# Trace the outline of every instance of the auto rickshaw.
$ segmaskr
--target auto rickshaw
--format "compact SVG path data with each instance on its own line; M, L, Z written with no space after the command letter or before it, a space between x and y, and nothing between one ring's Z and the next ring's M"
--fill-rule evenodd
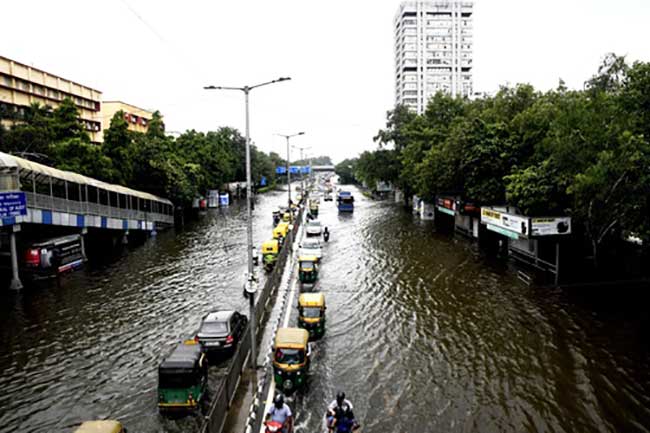
M76 429L74 433L126 433L126 428L124 428L120 422L113 420L97 420L95 421L85 421Z
M325 297L323 293L304 293L299 296L298 305L299 316L298 319L298 326L308 331L311 340L322 337L325 332L325 312L326 308L325 301Z
M289 231L289 223L285 222L280 222L273 230L273 238L279 241L279 247L282 247L287 236Z
M311 200L309 206L309 210L310 214L314 217L318 217L319 209L319 204L318 200Z
M309 338L309 334L306 330L298 328L279 328L276 333L273 349L273 355L274 378L277 387L285 392L285 393L296 389L304 385L310 364L311 349L308 342Z
M318 263L317 265L318 258L315 256L299 256L299 281L304 284L311 284L315 283L318 277Z
M267 272L271 272L273 269L277 260L279 249L279 242L275 239L265 241L262 245L263 263L264 268Z
M282 215L280 211L275 211L272 213L273 217L273 226L275 227L281 221L282 217Z
M160 365L158 371L159 380L158 387L158 406L160 411L164 412L177 410L182 411L195 411L199 409L199 405L206 395L208 378L208 361L199 344L194 340L187 340L179 345Z

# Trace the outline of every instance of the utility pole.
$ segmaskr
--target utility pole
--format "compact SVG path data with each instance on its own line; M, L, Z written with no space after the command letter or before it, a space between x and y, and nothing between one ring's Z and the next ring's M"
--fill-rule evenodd
M286 164L287 176L288 198L288 205L290 212L289 212L293 221L293 215L291 211L291 189L290 178L291 180L290 171L290 138L306 134L302 131L297 133L288 135L282 134L275 134L277 135L286 138L287 154L287 159Z
M257 321L255 311L255 296L257 289L253 266L252 213L252 190L250 144L249 100L249 95L250 91L256 88L275 83L290 80L290 77L282 77L278 79L251 86L237 87L211 86L203 87L207 90L234 90L243 91L245 96L245 142L246 164L246 178L247 238L248 268L245 289L249 302L251 345L251 351L250 366L253 371L257 371L257 355L256 346L257 340L256 335Z

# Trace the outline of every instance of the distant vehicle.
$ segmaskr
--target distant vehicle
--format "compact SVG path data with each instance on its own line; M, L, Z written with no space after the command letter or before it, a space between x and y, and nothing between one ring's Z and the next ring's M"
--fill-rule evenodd
M279 249L279 242L275 239L265 241L262 245L263 262L264 268L267 272L271 272L275 266L278 257Z
M209 355L225 353L232 354L243 335L248 321L247 317L235 311L230 310L228 311L216 311L208 313L203 319L195 339L199 343L201 348Z
M192 339L178 345L170 355L158 367L158 407L161 412L176 411L197 411L202 401L206 396L208 377L208 362L206 354L202 352L200 345Z
M350 192L346 191L339 191L337 198L337 204L339 212L353 212L354 208L354 197Z
M306 238L301 242L299 252L299 256L312 256L316 257L319 262L322 258L322 247L319 240L316 238Z
M307 237L314 236L321 236L322 232L322 226L319 220L312 220L307 223L305 229Z
M112 420L98 420L96 421L85 421L76 429L74 433L126 433L126 428L124 428L120 422Z
M53 277L63 273L70 272L82 266L84 262L84 258L82 250L82 240L80 234L58 237L32 243L28 245L23 254L21 263L20 264L21 270L28 278L39 279Z
M302 293L299 298L298 303L298 310L299 314L298 319L298 327L305 329L309 332L310 339L314 339L322 337L325 332L325 311L326 309L324 293Z

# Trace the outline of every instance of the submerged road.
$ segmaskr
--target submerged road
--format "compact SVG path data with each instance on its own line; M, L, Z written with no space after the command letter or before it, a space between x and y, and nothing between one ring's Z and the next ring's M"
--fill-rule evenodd
M353 215L338 215L333 202L321 202L321 220L333 232L324 257L318 289L325 293L328 305L326 337L315 344L309 389L292 398L298 432L320 432L324 408L340 388L348 393L366 433L403 432L624 432L650 430L650 368L647 303L613 302L629 293L597 294L533 288L522 285L506 267L481 255L470 242L436 232L392 203L368 201L355 189L356 207ZM81 420L99 417L120 418L132 432L188 431L194 426L192 418L173 422L159 416L156 409L156 366L179 338L191 335L204 312L214 307L246 308L240 285L245 266L243 211L236 206L224 213L214 212L182 233L165 233L107 265L68 276L61 287L53 286L0 295L0 432L65 432ZM262 196L255 212L255 240L260 242L271 233L271 211L285 196L276 193Z

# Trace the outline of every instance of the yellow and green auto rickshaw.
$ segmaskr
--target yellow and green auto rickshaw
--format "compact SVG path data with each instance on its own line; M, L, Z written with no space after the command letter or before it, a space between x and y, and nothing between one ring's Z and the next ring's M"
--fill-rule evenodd
M289 209L282 214L282 221L288 223L290 222L292 218L291 212Z
M158 407L161 412L178 410L183 411L197 411L201 402L206 395L208 378L208 361L200 345L194 340L187 340L177 346L173 352L160 364L158 371L159 380L158 387Z
M299 281L304 284L311 284L315 283L318 277L318 258L315 256L299 256Z
M311 340L322 337L325 332L325 312L326 308L325 301L325 297L323 293L303 293L299 296L298 305L298 310L299 314L298 321L298 326L308 331Z
M309 210L310 214L314 217L318 217L319 209L319 201L316 199L311 199L309 205Z
M285 222L280 222L273 230L273 238L277 240L278 240L280 248L281 247L282 247L287 236L290 228L289 223Z
M306 330L298 328L279 328L276 333L273 350L274 356L273 355L274 376L276 387L286 393L305 385L310 364L311 350L308 342L309 338L309 334Z
M262 246L263 264L264 268L267 272L271 272L273 269L277 260L279 251L279 243L277 239L271 239L273 240L268 240L263 243Z
M126 433L126 428L124 428L120 422L113 420L97 420L95 421L85 421L76 429L74 433Z

